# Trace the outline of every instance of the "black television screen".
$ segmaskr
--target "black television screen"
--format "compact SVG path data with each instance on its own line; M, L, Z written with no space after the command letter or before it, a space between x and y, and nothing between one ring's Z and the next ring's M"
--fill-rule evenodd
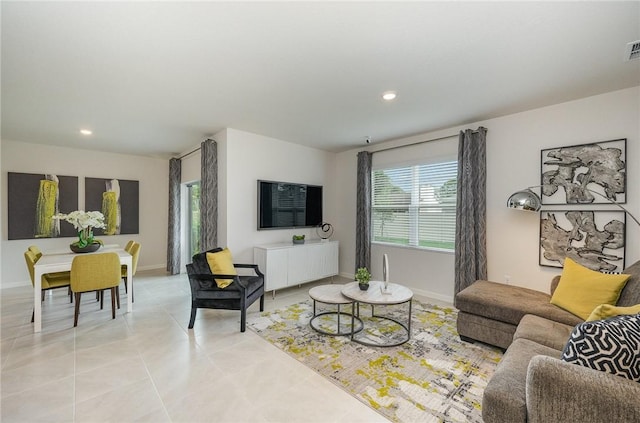
M323 186L292 183L258 180L258 229L298 228L303 227L314 227L322 222L323 202Z

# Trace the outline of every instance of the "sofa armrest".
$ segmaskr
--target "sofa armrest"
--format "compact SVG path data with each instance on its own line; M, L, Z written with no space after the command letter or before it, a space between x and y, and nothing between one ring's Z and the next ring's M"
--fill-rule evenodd
M558 422L562 421L588 423L615 422L640 422L640 383L615 375L595 370L550 357L538 355L532 358L528 367L526 387L527 422L532 423Z

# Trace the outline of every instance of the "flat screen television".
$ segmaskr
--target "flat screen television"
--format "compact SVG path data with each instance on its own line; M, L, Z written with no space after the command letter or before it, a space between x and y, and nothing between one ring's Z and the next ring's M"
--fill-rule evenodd
M323 209L323 186L272 181L258 180L258 230L291 228L314 227L322 223Z

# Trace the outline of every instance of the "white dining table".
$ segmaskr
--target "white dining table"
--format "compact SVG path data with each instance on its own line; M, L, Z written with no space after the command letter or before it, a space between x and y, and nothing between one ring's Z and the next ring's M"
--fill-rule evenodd
M35 264L34 269L34 332L42 332L42 305L41 301L42 283L42 275L55 272L70 271L73 259L79 254L68 252L55 253L43 254ZM125 265L127 270L127 292L132 292L132 256L126 251L119 247L106 246L93 253L85 253L88 254L96 254L110 252L114 252L118 254L121 265ZM132 295L127 295L127 312L132 312Z

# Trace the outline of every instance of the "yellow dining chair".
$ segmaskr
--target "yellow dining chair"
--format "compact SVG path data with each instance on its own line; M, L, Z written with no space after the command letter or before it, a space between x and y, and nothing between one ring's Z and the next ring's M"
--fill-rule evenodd
M36 245L32 245L28 247L28 250L32 252L36 257L36 260L40 258L42 255L42 253L40 249Z
M141 248L141 244L134 242L128 251L132 257L132 276L135 275L137 269L137 265ZM122 265L121 268L121 277L124 281L125 287L125 292L127 292L127 270L126 266ZM134 302L133 285L132 286L132 302Z
M124 249L125 251L130 252L131 247L135 244L135 241L133 240L129 240L125 246Z
M70 278L70 272L66 271L62 271L64 272L55 272L48 274L48 277L53 278L66 278L66 279ZM28 247L29 252L30 251L35 255L36 261L40 259L42 255L42 253L38 246L34 245L32 245ZM71 291L69 287L69 291L68 294L71 295Z
M46 274L42 275L41 283L42 291L41 299L44 300L44 291L59 288L70 287L70 276L67 272L59 272L56 274ZM35 254L31 251L27 249L24 253L26 263L32 284L32 286L35 286L35 269L34 267L37 261ZM34 311L32 313L31 323L34 321ZM70 294L70 302L73 302L73 296ZM67 273L67 275L63 274Z
M74 293L76 302L74 316L74 327L76 327L78 319L81 294L85 292L100 291L102 301L104 289L111 289L112 317L115 320L116 298L120 281L120 260L117 253L107 253L80 255L75 257L72 262L71 273L71 289Z

